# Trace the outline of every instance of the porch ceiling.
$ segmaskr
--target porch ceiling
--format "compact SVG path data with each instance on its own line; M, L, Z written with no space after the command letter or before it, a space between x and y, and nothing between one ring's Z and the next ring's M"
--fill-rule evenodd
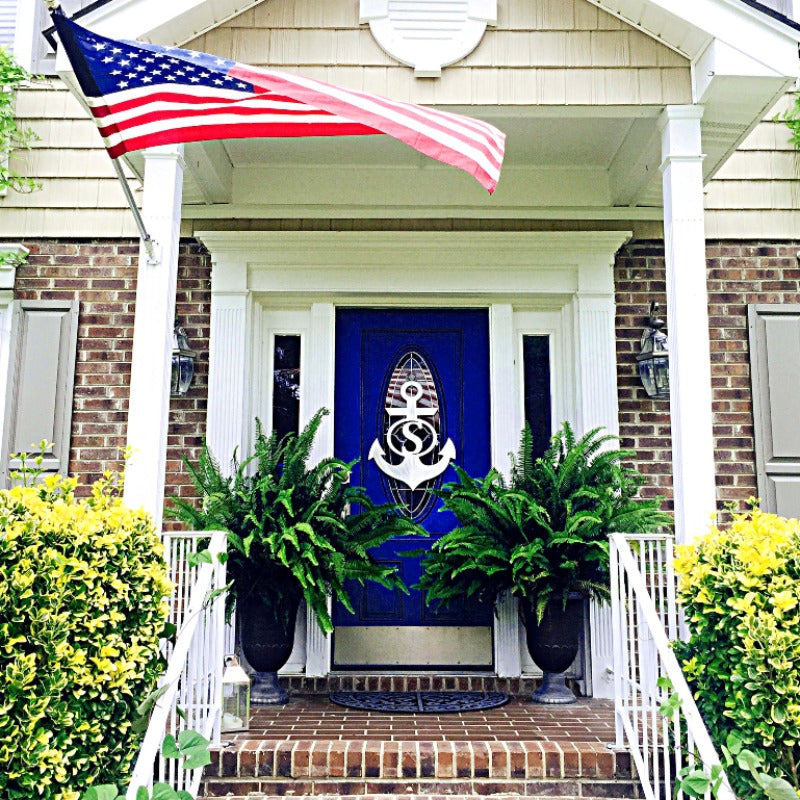
M546 218L627 218L660 219L661 197L659 107L586 107L468 107L447 109L491 121L507 134L507 155L497 192L491 198L466 174L431 160L387 136L295 139L243 139L187 145L184 190L184 217L188 219L267 218L315 216L526 216ZM705 175L710 178L749 127L753 102L763 102L764 85L760 97L721 108L704 121ZM132 168L141 175L142 155L129 155Z
M493 106L447 107L491 121L508 134L507 158L497 193L490 199L469 176L431 161L386 137L339 138L330 140L241 140L191 144L186 147L187 170L184 187L184 217L188 219L245 217L330 216L514 216L564 218L661 218L659 106ZM692 100L705 108L703 123L704 174L707 181L792 82L798 71L797 48L800 32L788 21L772 17L740 0L588 0L687 57L692 63ZM256 0L129 0L104 4L87 14L83 21L100 32L182 43L256 4ZM128 161L141 174L142 157L135 153ZM60 66L68 83L73 77L59 52Z

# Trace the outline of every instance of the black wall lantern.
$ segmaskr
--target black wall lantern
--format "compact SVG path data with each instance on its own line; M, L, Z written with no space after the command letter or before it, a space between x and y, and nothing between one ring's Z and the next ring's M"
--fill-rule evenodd
M173 344L171 378L171 396L183 396L187 394L193 379L195 365L196 353L189 348L185 331L182 327L176 325L173 332Z
M664 330L665 321L657 316L658 308L658 303L653 302L650 307L649 316L646 322L646 327L642 334L641 345L641 352L637 355L638 369L641 381L650 398L669 398L669 366L668 337Z

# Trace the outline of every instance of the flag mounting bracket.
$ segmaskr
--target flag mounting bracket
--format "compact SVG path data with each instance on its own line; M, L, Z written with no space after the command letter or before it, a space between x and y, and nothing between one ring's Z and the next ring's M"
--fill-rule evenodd
M117 159L113 157L112 162L121 185L130 209L134 216L147 257L147 262L150 266L160 263L160 257L156 254L154 241L145 228L144 222L139 209L136 203L127 180Z

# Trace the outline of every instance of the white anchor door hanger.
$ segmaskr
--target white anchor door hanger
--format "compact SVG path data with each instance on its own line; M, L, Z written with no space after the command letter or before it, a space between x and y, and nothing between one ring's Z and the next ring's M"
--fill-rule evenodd
M373 501L396 503L430 532L429 539L394 539L377 550L378 559L397 565L409 587L419 580L421 559L400 556L403 551L426 549L455 523L452 515L438 512L441 505L432 492L455 478L455 463L478 477L486 474L490 465L489 440L488 313L483 309L413 310L393 309L340 309L336 318L335 455L345 460L360 459L352 479L366 487ZM354 585L356 616L341 607L335 609L334 665L338 668L373 666L444 666L485 668L491 665L491 608L466 603L445 609L427 607L421 594L413 589L408 596L373 586ZM455 644L460 630L472 627L487 631L489 647L473 649L472 664L465 663L456 643L453 655L419 652L435 648L448 634ZM387 637L412 637L416 647L401 648L405 654L399 656L387 643Z

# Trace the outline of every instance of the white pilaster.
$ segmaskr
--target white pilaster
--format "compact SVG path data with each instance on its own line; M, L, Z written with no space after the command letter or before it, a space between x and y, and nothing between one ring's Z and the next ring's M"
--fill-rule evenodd
M582 434L595 427L603 426L608 433L615 435L619 433L615 331L614 323L615 306L613 291L605 293L579 293L574 301L576 332L576 340L578 344L577 405L576 432ZM607 269L608 280L613 281L610 264Z
M156 259L148 259L144 246L140 246L136 301L127 439L133 455L127 465L124 498L132 507L144 507L152 516L156 528L160 529L163 513L167 433L170 399L171 358L173 341L184 163L180 144L149 149L144 152L145 170L142 215L148 232L155 242Z
M247 323L248 299L246 262L216 261L212 264L209 358L209 383L206 439L209 449L225 472L229 469L234 451L238 452L240 459L249 453L249 421L246 417L246 374L248 344Z
M311 309L305 375L306 387L301 389L301 425L305 423L319 408L324 407L333 413L334 405L335 344L335 309L332 303L313 303ZM330 670L332 650L332 638L324 634L311 610L307 608L306 639L306 676L319 677L327 675ZM313 462L332 455L334 447L333 435L334 427L330 414L322 422L311 456Z
M581 434L601 425L606 433L617 435L619 431L616 352L615 310L612 257L608 262L582 265L579 275L579 291L574 303L576 332L579 354L576 432ZM614 696L612 665L613 653L610 632L610 606L591 602L590 607L589 641L590 655L590 671L587 689L593 696L609 698Z
M670 360L670 402L676 537L680 543L689 540L707 530L710 515L716 512L716 500L709 334L704 221L701 135L700 122L704 110L698 106L667 106L661 117L662 137L662 165L668 325Z
M8 384L11 330L13 310L13 302L16 268L18 261L24 259L29 251L23 245L16 243L0 243L0 256L4 257L6 263L0 263L0 442L2 442L5 422L5 407Z
M513 320L513 307L509 304L492 304L489 318L490 356L491 420L491 443L492 465L506 476L510 474L510 453L516 451L522 419L517 394L513 389L516 385L514 360L515 344ZM499 677L515 677L521 674L521 659L517 602L509 593L498 599L495 619L494 640L494 655L495 669Z

